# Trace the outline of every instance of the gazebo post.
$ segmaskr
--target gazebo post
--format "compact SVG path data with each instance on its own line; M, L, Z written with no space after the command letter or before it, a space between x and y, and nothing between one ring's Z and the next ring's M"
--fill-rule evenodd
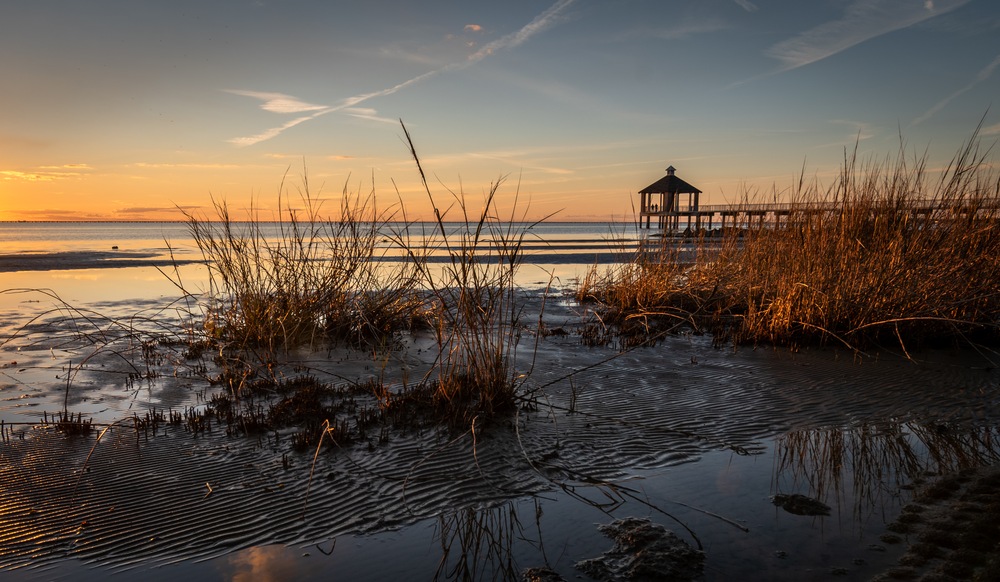
M650 228L651 216L656 214L658 227L662 229L669 228L679 231L681 209L680 204L680 196L684 194L688 195L687 206L684 211L687 218L687 229L691 229L691 212L696 213L697 222L700 226L699 201L700 190L676 176L674 166L669 166L666 171L667 175L644 189L640 190L640 216L646 216L646 229ZM659 203L654 210L651 204L655 193L659 195Z

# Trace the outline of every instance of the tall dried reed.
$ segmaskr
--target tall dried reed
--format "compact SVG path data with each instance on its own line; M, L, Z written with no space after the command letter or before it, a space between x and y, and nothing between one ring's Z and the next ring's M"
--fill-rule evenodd
M606 337L617 334L630 339L623 345L630 345L630 341L642 342L652 336L675 328L679 325L688 325L697 329L701 325L696 315L702 313L706 303L713 295L697 285L691 275L694 267L702 263L710 248L703 239L682 243L665 238L645 245L629 259L617 264L607 265L594 264L581 278L575 294L578 301L599 304L599 319L607 327L599 336Z
M377 208L374 191L367 195L351 194L345 185L337 218L329 219L322 215L322 201L309 190L308 180L304 176L297 207L290 203L282 181L276 216L264 217L259 207L250 207L244 220L235 220L227 202L213 199L215 217L205 218L186 213L189 229L209 268L210 299L205 326L210 335L240 349L253 349L269 354L286 347L333 339L356 341L382 337L409 326L419 314L422 302L416 293L416 271L409 263L381 261L389 249L383 242L386 226L395 214Z
M888 335L905 347L904 338L918 342L939 336L959 334L985 328L995 333L1000 315L1000 220L1000 181L971 140L943 171L936 185L929 180L925 157L909 164L902 154L895 159L859 163L856 155L846 157L838 180L824 196L815 188L802 191L785 228L756 228L745 237L742 245L729 247L717 263L716 278L726 280L728 293L740 311L741 322L735 336L740 341L785 343L834 337L856 346ZM810 212L819 205L823 211Z
M436 218L428 231L414 237L402 203L391 212L376 207L374 192L366 196L349 194L345 186L337 220L324 219L319 199L310 193L307 179L303 178L298 208L289 204L283 180L276 217L264 217L259 208L250 208L246 221L235 221L227 203L213 200L215 215L211 220L187 214L189 229L208 266L211 282L204 330L222 345L221 354L234 354L228 374L234 389L261 368L268 369L280 349L320 341L347 339L352 341L379 340L420 323L435 332L439 351L433 370L423 379L424 388L433 383L436 405L454 423L467 426L476 416L486 418L514 407L516 389L525 376L514 369L520 331L517 272L523 258L522 247L532 225L523 223L527 209L514 200L510 214L502 217L495 201L503 179L492 184L479 211L472 209L464 193L449 191L449 206L440 207L430 189L406 126L402 126Z
M696 257L687 263L668 253L639 253L633 261L601 279L585 278L579 296L600 301L603 310L622 319L660 313L697 315L718 334L740 343L796 344L803 342L839 341L854 347L889 338L906 349L909 343L984 331L996 337L1000 318L1000 187L1000 180L977 145L978 130L934 181L923 157L908 161L903 153L892 159L861 161L856 150L845 158L838 180L827 190L802 182L793 194L788 216L773 225L750 219L743 228L728 229L720 243L702 241Z
M519 205L516 193L509 215L502 216L497 205L497 194L503 182L501 178L491 185L478 211L472 208L464 192L448 190L450 205L442 207L432 192L408 131L404 124L403 129L435 217L431 232L426 234L423 243L430 256L444 256L444 262L429 261L408 251L434 304L435 330L439 353L435 366L438 399L442 406L457 414L456 422L467 424L475 415L487 417L514 408L516 390L524 376L516 370L515 361L521 330L516 274L523 260L523 245L532 225L525 223L526 208Z

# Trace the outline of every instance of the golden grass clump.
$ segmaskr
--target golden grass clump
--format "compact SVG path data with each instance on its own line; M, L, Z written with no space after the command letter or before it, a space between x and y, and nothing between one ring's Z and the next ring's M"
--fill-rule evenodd
M675 328L679 325L689 325L697 329L700 324L693 315L702 312L705 300L713 294L696 292L700 282L693 276L698 254L705 251L703 243L695 243L698 253L684 252L672 241L664 239L652 247L643 248L630 260L610 266L593 265L582 277L575 295L578 301L600 303L599 316L604 328L597 334L600 339L618 333L626 339L624 346L643 342L653 336Z
M214 201L215 216L211 220L187 214L189 229L209 269L209 292L204 308L206 337L217 345L223 368L219 381L229 383L234 395L262 370L271 370L280 350L332 341L366 342L374 348L391 347L394 334L420 325L433 331L439 352L433 367L418 387L432 392L435 405L454 426L466 426L477 417L486 418L513 409L517 389L525 376L515 369L516 350L520 335L520 306L515 276L521 263L523 243L530 229L515 197L510 217L501 217L495 200L503 179L492 184L478 213L469 206L464 192L449 192L452 204L441 208L432 194L411 140L409 146L435 215L428 232L411 237L414 225L407 221L401 203L396 209L402 218L377 208L374 195L350 195L345 187L337 220L324 219L319 199L311 195L305 177L298 207L290 205L282 182L276 218L262 217L259 209L250 208L246 222L234 220L227 203Z
M421 258L410 252L412 262L418 270L422 287L427 289L432 300L434 328L439 354L435 364L436 399L441 407L452 412L454 423L468 425L477 415L487 418L513 409L517 390L524 376L515 369L516 353L521 331L520 320L521 309L515 277L523 259L523 245L532 225L524 222L524 209L519 210L516 193L509 216L501 217L495 198L504 180L500 179L491 185L478 212L471 208L464 192L449 191L451 205L441 207L428 186L424 172L405 125L404 131L435 217L430 233L424 234L423 247L429 250L427 257ZM443 257L443 262L427 261L430 256ZM396 235L401 247L407 248L402 236Z
M216 214L211 220L187 214L189 229L209 269L210 298L205 325L209 335L234 347L260 349L273 354L277 349L331 339L352 341L379 340L411 325L420 316L422 301L416 293L416 271L409 263L381 261L389 249L384 243L386 225L394 214L377 209L374 193L364 196L343 191L338 219L326 219L321 215L322 202L311 194L305 177L298 207L290 205L282 184L276 218L265 219L258 208L250 208L246 221L235 221L226 202L213 201Z
M924 161L909 166L901 156L896 162L873 162L858 168L855 157L847 159L831 194L821 198L815 189L805 192L783 228L756 228L747 233L742 244L729 246L715 265L717 278L724 281L741 323L735 328L736 341L785 343L834 337L852 346L890 334L903 345L905 338L920 341L987 328L995 333L1000 308L1000 183L970 145L953 160L936 186L928 188ZM810 207L825 207L817 214Z
M598 301L602 312L614 314L616 321L665 313L675 318L687 313L694 327L708 324L720 336L742 343L795 344L833 339L853 347L888 337L902 345L985 331L995 337L1000 321L1000 189L1000 181L972 139L942 171L940 180L931 185L925 158L908 163L903 154L894 160L859 162L857 154L846 156L839 178L829 190L799 186L786 215L773 225L746 216L745 226L726 230L720 242L699 241L694 258L685 263L674 254L640 252L629 265L584 279L578 296Z

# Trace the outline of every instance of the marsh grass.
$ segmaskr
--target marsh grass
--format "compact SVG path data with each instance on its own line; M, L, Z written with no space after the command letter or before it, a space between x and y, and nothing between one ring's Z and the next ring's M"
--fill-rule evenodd
M703 241L696 242L694 251L688 251L675 241L665 238L651 246L642 247L631 259L609 266L594 264L582 277L575 294L578 302L599 304L597 311L598 325L585 339L590 343L605 343L616 337L620 339L622 349L651 342L654 338L683 325L698 330L703 323L696 316L702 313L706 304L713 299L712 294L693 286L689 275L691 267L697 263L697 256L704 252Z
M429 187L425 173L405 124L403 130L435 218L430 232L424 236L423 245L432 254L446 257L443 263L430 262L410 251L401 232L393 237L406 252L418 270L422 286L428 291L433 311L434 330L438 351L433 373L424 380L436 383L435 398L442 410L447 410L455 426L469 426L477 416L487 418L513 410L517 391L527 374L519 373L515 366L522 326L516 274L523 260L523 246L533 224L525 224L526 207L519 205L516 191L509 215L501 215L496 198L504 179L499 179L490 186L478 210L474 209L464 191L447 191L448 206L442 206Z
M67 411L63 411L53 418L53 423L57 430L69 436L88 436L94 428L93 419L84 419L82 413L73 414Z
M321 199L309 190L308 178L303 177L297 205L291 204L283 180L280 188L276 216L263 217L260 208L250 207L244 220L236 220L226 201L213 200L215 215L209 218L186 214L189 230L209 269L209 296L204 325L208 335L235 349L257 351L267 359L287 348L333 340L355 343L378 342L413 325L420 316L421 299L415 293L415 272L408 263L382 261L389 249L383 243L386 224L393 219L393 212L378 209L374 192L364 195L349 193L345 185L336 219L323 218Z
M294 411L316 434L302 443L305 447L328 436L340 443L365 432L365 426L345 427L314 390L303 387L299 398L312 397L311 406L289 403L285 410L259 414L247 408L260 399L252 387L261 380L279 388L287 379L280 363L285 352L298 347L325 347L338 342L371 348L374 355L394 349L398 335L421 327L434 335L438 352L431 370L414 386L389 387L380 381L369 387L380 408L377 418L402 417L403 407L426 412L425 397L441 419L454 428L466 428L478 418L485 419L513 410L517 388L527 375L514 368L521 331L519 289L514 278L523 259L522 247L532 225L524 226L525 211L515 198L509 215L501 215L496 201L503 179L492 184L479 209L474 209L463 191L448 191L448 206L440 206L431 191L406 127L402 126L435 217L429 229L416 233L401 202L382 211L376 203L374 191L366 195L351 194L345 185L336 219L325 218L321 197L313 194L304 176L294 205L282 180L275 216L265 216L259 207L250 207L244 220L238 220L226 202L213 199L213 217L187 216L189 230L208 268L209 280L207 294L188 292L176 269L170 279L201 307L203 324L190 343L192 355L211 350L220 373L213 383L225 386L234 402L225 415L236 409L239 424L284 424L284 412ZM303 413L309 406L327 418Z
M327 218L322 197L312 192L305 174L294 198L283 179L279 188L276 212L268 216L257 206L251 206L238 221L227 202L213 199L214 216L200 217L186 212L188 228L208 268L208 292L190 292L175 269L173 275L166 274L187 297L193 297L200 309L201 329L196 332L194 346L203 351L211 348L219 373L212 383L224 385L237 401L245 385L261 378L277 383L276 375L285 354L300 347L318 349L338 343L382 351L392 348L400 333L428 323L424 296L418 289L418 269L409 261L387 260L395 250L386 236L396 210L391 206L383 210L377 204L374 189L367 194L351 193L345 183L334 218ZM261 415L243 412L241 424L254 424Z
M859 164L855 156L846 159L840 177L832 191L833 208L815 217L803 212L786 229L755 229L740 248L719 261L731 271L733 279L728 285L736 304L743 307L735 340L782 343L832 338L854 345L890 337L906 349L904 338L918 343L944 335L956 335L986 329L995 333L1000 311L1000 292L996 284L1000 271L1000 182L970 142L944 170L939 184L929 186L924 159L908 164L904 158ZM816 189L802 194L807 201L819 198Z
M857 152L846 156L838 179L826 192L802 180L793 194L788 216L776 225L748 219L742 228L726 230L720 242L698 241L694 259L686 262L670 252L638 253L631 263L610 271L596 272L584 278L577 297L598 303L598 311L617 324L650 317L689 318L692 328L713 330L717 338L742 343L791 345L832 342L858 348L889 341L908 353L908 347L945 339L984 335L996 340L1000 318L1000 179L976 144L977 132L933 182L925 158L908 160L904 154L882 160L860 161Z
M503 178L492 184L479 209L474 209L463 192L448 191L450 205L440 207L428 185L411 140L408 144L436 217L429 230L416 235L401 203L381 210L373 193L352 195L345 186L334 219L327 218L320 195L313 193L304 175L295 199L282 181L273 215L254 205L238 218L225 201L213 199L209 217L185 213L188 229L207 269L207 289L188 289L178 268L160 271L182 294L167 306L118 319L68 304L49 290L9 290L5 293L41 293L56 303L55 308L42 312L0 343L23 342L27 348L62 349L73 359L64 366L65 398L62 414L52 420L62 432L88 434L96 424L68 410L77 376L100 357L120 358L126 365L124 388L135 391L140 380L150 383L165 373L202 378L209 387L223 387L202 407L169 412L169 418L128 417L138 438L163 425L182 427L195 436L221 427L228 434L263 435L295 425L294 449L367 442L371 446L389 441L390 431L437 424L464 431L515 409L517 391L530 373L516 368L517 349L522 330L520 291L515 279L532 224L523 223L527 210L515 200L508 215L502 215L496 202ZM382 368L377 377L340 388L310 378L310 367L289 362L288 355L300 349L330 349L338 345L367 349ZM409 332L432 334L438 352L425 377L410 385L407 372L384 369Z

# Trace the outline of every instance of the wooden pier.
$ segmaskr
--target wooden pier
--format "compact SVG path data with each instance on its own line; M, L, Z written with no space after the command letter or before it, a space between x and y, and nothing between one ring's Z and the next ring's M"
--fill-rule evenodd
M840 212L844 205L835 202L767 203L754 203L711 205L699 205L700 190L676 176L674 166L669 166L665 177L640 191L639 226L648 229L654 224L658 228L676 233L748 228L756 226L769 226L777 228L792 221L801 222ZM1000 201L991 198L985 205L980 200L975 207L964 205L962 200L947 200L912 201L904 209L916 217L927 217L956 218L983 211L997 211Z
M739 204L692 206L663 211L651 205L640 209L640 227L650 228L653 223L659 228L679 233L705 231L732 229L743 229L758 226L780 227L791 222L804 222L843 211L843 205L839 203L821 202L803 203ZM905 211L916 217L959 218L980 212L997 210L1000 205L996 200L986 204L980 204L973 207L938 201L918 201L906 206Z

